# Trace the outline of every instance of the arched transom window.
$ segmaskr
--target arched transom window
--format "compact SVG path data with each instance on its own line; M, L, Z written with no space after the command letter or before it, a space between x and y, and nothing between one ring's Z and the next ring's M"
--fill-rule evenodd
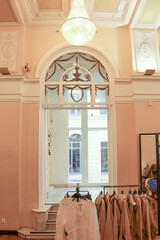
M47 72L45 77L44 90L44 95L43 104L67 107L88 107L106 107L106 104L109 103L109 80L108 75L104 67L101 62L94 57L85 53L75 52L73 53L69 53L62 56L55 60L50 66Z

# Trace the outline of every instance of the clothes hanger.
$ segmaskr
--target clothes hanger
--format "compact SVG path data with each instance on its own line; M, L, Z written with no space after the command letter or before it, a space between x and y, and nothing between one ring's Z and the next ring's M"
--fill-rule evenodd
M79 193L76 193L72 195L72 199L73 198L72 200L73 202L76 198L78 203L79 201L79 199L88 200Z
M138 193L137 192L135 189L133 192L134 195Z
M72 195L73 200L72 200L73 202L76 198L78 203L79 201L79 199L88 200L86 198L82 196L79 192L80 192L79 187L79 182L76 187L76 193Z

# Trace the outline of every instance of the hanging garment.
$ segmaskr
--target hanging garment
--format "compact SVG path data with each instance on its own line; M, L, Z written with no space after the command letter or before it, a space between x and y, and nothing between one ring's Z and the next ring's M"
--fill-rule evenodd
M110 199L111 197L107 194L104 199L105 199L106 213L105 225L104 234L104 240L106 239L113 240L113 219L112 208L110 203Z
M66 202L64 200L61 205L61 202L59 208L57 215L56 224L56 234L55 239L58 240L67 240L65 239L74 240L100 240L99 228L96 209L94 204L91 201L87 200L79 199L79 201L74 200L75 201L70 200Z
M130 231L129 214L128 210L127 197L123 194L119 194L117 199L118 199L118 204L121 211L121 216L120 231L119 240L124 240L122 239L128 240L132 240L131 234Z
M105 205L104 196L103 194L99 194L95 201L95 207L96 205L98 219L99 225L100 234L101 240L105 239L104 238L105 223L106 215L106 209Z
M135 214L134 221L134 236L138 238L139 240L143 240L142 235L143 228L142 215L141 202L140 198L138 194L134 194L133 197L134 201L136 202L136 206L134 214Z
M136 205L136 203L133 198L133 195L132 194L128 194L127 197L128 205L129 215L130 229L131 234L132 238L133 240L134 238L134 213L135 209L134 209Z
M153 193L157 192L157 180L152 179L150 178L147 183L148 184L149 184L151 192L155 192Z
M146 203L148 206L148 210L149 214L147 215L149 215L147 219L149 218L150 220L150 227L149 225L150 229L151 239L155 239L156 236L158 231L158 227L156 221L155 221L152 209L152 201L155 200L151 198L145 194L143 195L146 196ZM147 212L147 209L146 210Z
M111 199L111 203L113 214L113 240L118 240L118 236L120 231L120 223L121 217L119 208L117 204L117 195L115 194Z

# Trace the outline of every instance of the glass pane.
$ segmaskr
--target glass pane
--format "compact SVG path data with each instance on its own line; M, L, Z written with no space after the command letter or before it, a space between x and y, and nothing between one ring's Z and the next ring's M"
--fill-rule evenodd
M72 144L73 148L79 148L80 146L80 144L78 143L74 143Z
M93 69L89 72L91 73L94 80L94 82L104 82L104 78L100 75L97 69Z
M65 72L64 76L63 77L63 81L70 82L70 81L85 82L91 82L91 77L89 73L84 69L80 67L77 67L76 69L76 65L72 67L72 68Z
M92 183L96 182L98 183L103 182L108 183L108 151L107 147L108 139L108 130L107 115L107 111L105 115L100 114L100 109L95 110L89 109L87 115L88 113L88 182Z
M107 109L104 109L106 114L101 114L101 109L89 109L88 112L88 127L92 128L93 127L98 129L101 128L107 128L108 123L107 116Z
M101 142L101 148L105 148L109 145L108 144L107 142Z
M102 173L107 172L108 172L108 151L107 147L103 148L105 147L102 148L101 146L101 171ZM101 145L102 147L102 144Z
M55 67L55 63L52 68L48 71L48 73L47 80L48 78L47 82L59 82L63 73L64 73L64 70L57 65L56 66L56 70Z
M69 114L68 119L69 117L68 126L70 128L77 128L75 129L80 128L81 128L81 111L79 108L78 111L79 109L79 114L75 115L77 114L72 114L73 112L71 111L75 110L76 112L77 109L71 109L73 110L69 110ZM77 138L74 140L77 141ZM77 132L76 133L77 135Z
M46 88L46 91L45 102L52 103L58 103L59 101L58 88L56 89L51 90L51 89ZM51 87L49 88L55 88L55 86Z
M73 129L75 130L69 130L69 139L70 143L69 154L69 182L80 182L82 180L81 167L81 130L77 129ZM79 139L79 143L78 141ZM76 141L78 142L75 142Z
M108 89L102 90L96 89L95 100L96 103L100 103L109 102L109 100Z
M71 89L73 90L66 89L64 90L63 101L63 102L70 103L74 103L79 102L77 103L81 102L80 103L90 102L91 100L90 90L82 89L82 90L78 88L76 89Z

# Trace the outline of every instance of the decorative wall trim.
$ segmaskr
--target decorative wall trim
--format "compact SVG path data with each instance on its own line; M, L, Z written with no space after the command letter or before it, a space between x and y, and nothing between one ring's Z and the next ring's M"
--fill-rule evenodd
M156 52L155 39L155 30L147 30L135 29L134 33L135 37L135 45L136 59L137 71L139 72L143 72L147 69L153 69L157 70Z
M140 75L134 76L134 75L129 78L115 78L115 97L116 103L129 103L147 101L160 101L160 76L145 76ZM11 102L34 103L40 103L40 78L27 78L23 76L0 76L0 102Z
M19 31L0 31L0 67L9 67L7 68L11 71L9 72L17 72L18 53L18 45Z
M5 102L13 102L32 103L39 103L40 101L40 83L39 79L35 78L36 79L30 79L26 78L23 76L0 76L0 102L4 101Z
M129 78L122 79L118 78L115 79L115 95L116 103L129 103L147 101L160 101L160 91L159 93L160 85L160 76L151 76L151 77L142 75L144 76L132 76Z

